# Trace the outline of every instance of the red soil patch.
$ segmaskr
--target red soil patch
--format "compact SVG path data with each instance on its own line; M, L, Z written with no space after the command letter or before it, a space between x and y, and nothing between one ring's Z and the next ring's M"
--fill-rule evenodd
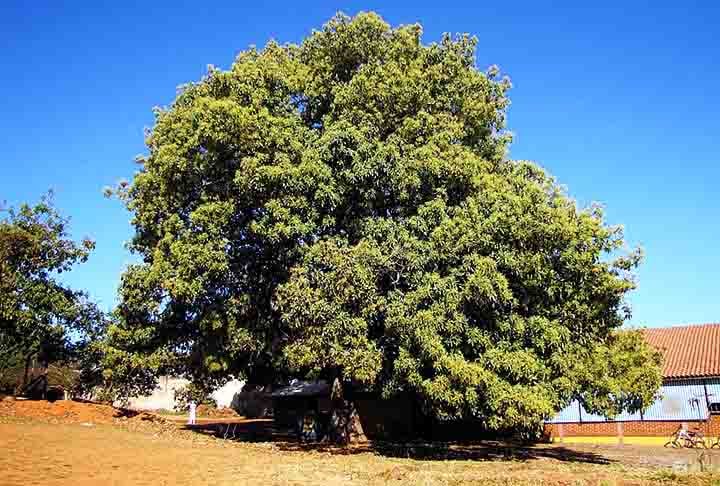
M216 408L208 407L205 405L199 405L197 408L197 414L199 417L220 418L233 418L240 417L233 409L229 408Z
M108 424L120 421L138 421L163 422L164 419L156 415L145 412L136 412L120 409L107 405L85 402L79 402L67 400L60 400L52 402L37 400L6 400L0 401L0 416L41 419L56 421L63 423L81 423Z

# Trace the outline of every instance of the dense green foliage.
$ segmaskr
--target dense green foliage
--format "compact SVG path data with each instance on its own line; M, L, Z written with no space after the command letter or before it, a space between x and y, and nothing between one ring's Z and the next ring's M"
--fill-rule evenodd
M639 263L640 252L623 253L622 229L605 225L600 208L579 209L554 181L534 164L507 160L508 135L504 130L509 82L493 67L484 73L475 68L475 39L445 36L439 43L424 45L417 24L393 29L372 13L351 18L338 16L299 45L270 45L241 53L227 72L213 68L202 81L185 86L170 107L158 110L139 172L120 192L132 214L136 233L131 246L144 260L123 274L118 321L111 329L107 376L122 383L149 384L153 373L172 371L211 381L233 373L260 384L287 375L342 379L386 393L413 392L429 413L441 419L477 418L493 429L531 429L576 397L592 411L612 414L650 402L659 385L658 355L647 347L638 333L616 333L629 314L624 296L635 286L630 272Z
M98 338L102 335L104 323L102 314L83 292L74 290L59 281L58 274L69 271L76 264L85 262L95 243L87 239L77 244L67 236L67 220L63 219L53 207L49 196L35 206L25 205L4 210L0 222L0 379L7 388L14 383L17 387L27 380L27 367L35 359L46 367L50 362L74 360L79 368L91 354L89 350L97 348ZM18 370L23 370L23 380L17 380Z

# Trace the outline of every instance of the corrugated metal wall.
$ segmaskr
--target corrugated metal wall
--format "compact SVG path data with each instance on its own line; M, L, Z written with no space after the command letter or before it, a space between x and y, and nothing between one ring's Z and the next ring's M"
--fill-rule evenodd
M709 414L707 403L720 403L720 380L698 380L676 381L664 384L661 388L661 398L641 413L629 414L625 413L615 417L614 421L655 420L705 420ZM570 405L561 411L547 423L580 422L599 422L608 421L605 417L588 413L577 401L573 401Z

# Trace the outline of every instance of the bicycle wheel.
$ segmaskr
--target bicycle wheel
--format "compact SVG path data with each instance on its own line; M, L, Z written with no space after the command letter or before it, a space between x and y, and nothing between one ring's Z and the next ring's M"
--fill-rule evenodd
M679 441L675 438L674 438L670 440L663 446L666 447L670 447L675 449L679 448L683 447L682 446Z

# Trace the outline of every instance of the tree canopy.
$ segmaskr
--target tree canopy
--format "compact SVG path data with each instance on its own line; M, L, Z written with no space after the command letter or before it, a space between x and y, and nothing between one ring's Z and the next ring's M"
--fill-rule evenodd
M577 397L589 410L610 415L650 403L660 384L659 359L636 332L617 332L630 313L624 298L635 287L632 271L640 261L640 250L625 250L622 228L606 225L600 207L579 208L549 174L530 162L509 160L505 121L510 83L494 66L483 72L476 67L476 40L468 35L444 35L439 42L424 45L419 24L393 28L370 12L351 18L339 14L297 46L274 43L240 53L229 70L211 69L201 81L183 86L171 106L157 109L155 124L147 138L148 155L139 157L140 171L120 192L133 216L135 234L130 247L143 259L123 274L116 323L111 327L107 366L109 379L149 383L154 372L173 370L209 382L233 374L261 384L286 376L336 378L389 394L412 393L430 414L440 419L476 418L492 429L531 428Z
M0 374L19 368L27 367L31 359L38 358L41 363L78 358L77 352L97 345L96 340L102 333L105 318L84 292L71 289L59 280L59 275L70 270L75 265L86 261L95 244L87 239L78 243L69 238L67 231L68 222L53 207L51 195L47 195L35 206L24 204L17 208L6 208L0 214Z

